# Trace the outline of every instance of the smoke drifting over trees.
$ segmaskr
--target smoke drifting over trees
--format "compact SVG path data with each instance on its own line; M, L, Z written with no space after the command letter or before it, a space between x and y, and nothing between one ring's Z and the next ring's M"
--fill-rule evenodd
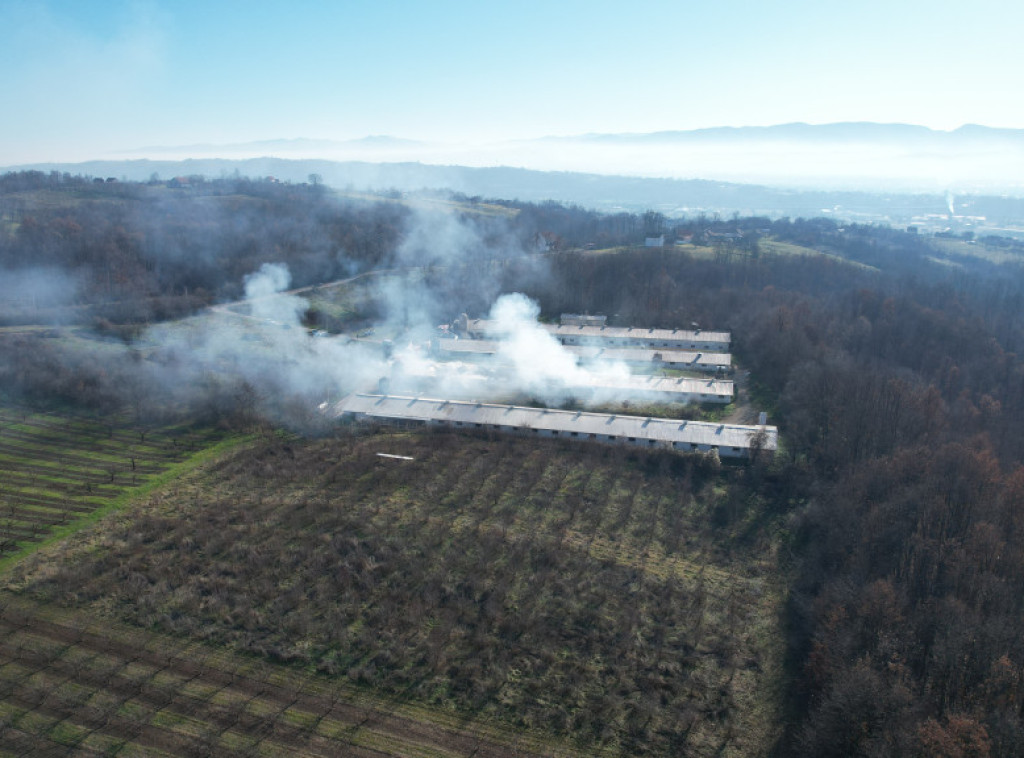
M77 321L79 314L66 306L90 306L91 312L119 321L161 320L190 312L203 305L241 297L244 278L265 263L287 262L295 287L333 280L382 264L398 244L408 211L400 204L355 200L340 202L326 196L321 187L288 185L242 179L207 181L195 176L174 186L85 182L79 178L31 173L0 178L0 213L6 232L0 236L0 270L23 271L27 268L64 271L77 286L63 289L64 297L40 304L44 314L63 321Z
M7 176L2 202L5 232L0 238L0 263L8 269L0 299L0 315L6 323L78 324L127 343L106 342L102 362L88 355L73 356L28 334L13 336L6 368L10 392L38 398L54 395L106 409L129 403L136 412L163 412L182 403L248 415L258 409L294 423L306 424L315 405L346 392L371 389L382 376L430 372L435 393L471 392L481 399L526 393L558 403L567 399L566 381L550 382L557 373L580 374L573 359L523 318L508 322L546 349L550 361L532 360L522 334L499 355L501 373L433 363L421 352L438 325L465 311L484 316L507 286L529 286L548 277L547 260L528 252L538 234L535 224L517 221L515 211L494 206L487 213L430 199L413 202L329 197L321 186L292 186L267 181L178 179L168 186L86 182L78 178L29 174ZM396 367L386 361L379 346L336 339L310 340L302 326L311 304L287 289L354 277L377 269L386 273L360 281L369 295L362 318L402 335ZM137 387L135 402L126 403L126 387ZM245 304L230 308L225 304L243 297ZM57 364L73 366L73 371L55 370ZM505 376L506 362L516 369Z

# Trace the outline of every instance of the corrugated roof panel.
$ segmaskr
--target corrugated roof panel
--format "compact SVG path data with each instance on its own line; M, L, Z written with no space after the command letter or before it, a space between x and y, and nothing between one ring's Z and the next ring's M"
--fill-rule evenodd
M728 345L731 341L731 333L720 331L705 331L673 329L649 329L629 327L589 326L565 326L549 324L539 324L543 329L556 336L568 336L592 338L596 340L635 340L645 343L660 340L673 342L680 341L709 344L718 343ZM481 319L469 321L469 329L471 333L498 333L498 322Z
M696 366L727 367L731 366L731 354L720 352L705 352L663 348L582 346L568 345L562 347L569 353L585 360L602 359L612 362L637 363L659 363L691 364ZM468 354L492 355L498 352L500 342L486 339L443 339L438 342L438 349L442 352Z
M765 449L774 450L777 446L777 428L773 426L757 426L737 425L573 411L395 396L352 394L333 406L336 414L352 413L392 419L439 420L472 425L477 424L607 436L724 447L749 449L751 437L762 430L766 434Z

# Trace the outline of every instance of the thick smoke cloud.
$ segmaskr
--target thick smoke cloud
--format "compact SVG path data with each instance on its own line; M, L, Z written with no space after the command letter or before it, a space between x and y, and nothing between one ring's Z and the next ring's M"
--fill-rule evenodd
M152 328L139 342L140 347L151 349L146 379L173 395L181 395L183 387L194 388L197 393L209 392L211 387L227 381L237 393L242 387L261 412L268 413L277 421L300 425L313 417L316 406L349 392L371 388L387 370L378 347L344 340L312 338L301 324L301 315L308 305L303 298L283 292L291 280L285 264L269 264L245 278L246 301L228 306L219 306L200 316Z
M495 323L500 340L496 359L512 366L512 381L530 394L557 403L576 393L582 388L590 388L599 380L623 383L631 372L624 364L609 361L599 362L584 368L578 365L575 358L548 332L538 324L540 309L536 303L520 294L500 296L491 310L489 318ZM617 397L618 393L602 391L597 393L596 402L611 402L629 397Z
M237 289L246 295L238 302L213 306L197 316L150 326L129 346L107 340L103 353L117 369L108 372L122 401L148 408L201 407L214 411L243 408L281 423L300 426L324 417L319 408L352 392L377 392L383 383L393 393L485 401L511 401L533 398L555 406L579 397L601 404L642 399L623 385L631 372L623 365L609 362L583 366L537 323L539 306L521 294L501 293L508 285L505 275L514 267L517 279L546 276L546 258L526 252L500 220L477 218L438 206L423 206L410 213L403 241L379 270L361 279L375 296L380 319L374 341L346 336L312 337L301 322L309 304L300 291L290 292L293 272L285 262L263 263L238 277ZM464 361L441 361L429 346L439 338L438 325L449 323L464 311L493 320L503 337L494 356ZM75 278L48 272L27 272L0 282L0 295L30 297L36 292L48 302L72 302L76 289ZM380 341L394 337L393 347Z
M46 323L58 323L68 320L69 316L65 309L74 304L81 285L81 278L75 274L56 267L47 266L7 270L0 269L0 316L6 321L28 320Z
M426 339L437 324L449 321L463 311L484 314L503 289L502 275L507 265L514 264L518 276L528 275L542 277L548 273L545 259L528 255L520 242L501 218L476 216L454 210L441 204L420 202L413 205L405 236L396 249L390 264L393 275L377 278L376 295L382 305L384 324L404 330L418 330L419 338Z
M628 367L622 362L610 360L594 360L584 365L538 322L540 309L537 303L520 293L507 293L498 297L487 315L491 330L488 336L497 340L494 355L478 357L474 362L437 360L431 357L423 344L409 341L400 348L390 366L388 389L395 394L414 394L445 399L471 399L484 402L514 402L529 398L555 407L571 401L602 405L657 401L658 394L637 385Z
M301 315L308 307L307 301L294 295L282 294L291 283L291 275L287 265L280 263L264 263L258 271L245 277L245 296L253 317L290 326L300 326Z
M313 338L300 322L310 303L302 296L287 293L293 279L286 263L266 263L243 277L245 301L215 307L200 316L151 328L138 343L149 350L159 368L144 380L156 383L167 393L180 394L185 386L204 391L223 376L242 383L260 402L261 410L286 403L289 407L278 420L295 423L294 416L313 411L318 405L354 391L377 391L381 379L417 375L438 377L437 385L462 394L477 393L488 377L468 366L436 365L421 351L407 350L398 361L386 358L381 344L347 337ZM436 282L453 282L451 271L460 271L459 284L477 294L495 291L499 284L485 262L489 257L520 258L523 254L510 237L488 242L476 226L459 218L455 212L424 206L411 213L406 235L385 270L367 279L382 314L380 333L402 333L402 345L424 345L440 322L452 317L453 301L448 293L436 289Z

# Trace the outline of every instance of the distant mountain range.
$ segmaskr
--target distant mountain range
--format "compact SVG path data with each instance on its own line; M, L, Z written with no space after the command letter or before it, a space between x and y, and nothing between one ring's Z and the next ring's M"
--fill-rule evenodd
M380 135L351 140L281 139L218 145L157 146L121 152L116 159L72 164L38 164L18 167L139 180L197 174L212 177L234 174L301 182L316 173L330 186L363 190L397 189L404 192L439 188L474 196L532 201L557 200L610 211L654 208L667 213L754 213L774 216L825 215L862 220L915 223L926 216L986 216L986 223L1024 225L1020 198L1024 196L1024 129L998 129L970 124L948 132L904 124L846 123L815 125L796 123L762 127L729 127L641 134L591 134L478 145L429 143Z
M310 139L280 139L230 144L168 145L126 150L109 157L163 159L251 159L267 157L373 163L421 163L435 166L502 167L667 179L699 179L790 188L941 193L986 193L1024 196L1024 130L967 125L948 132L908 124L841 123L818 125L795 123L761 127L728 127L635 134L590 134L484 143L426 142L379 135L350 140Z
M897 144L914 147L929 146L962 146L979 142L1024 144L1024 129L1006 129L975 125L965 125L950 131L935 130L924 126L865 122L848 122L814 125L799 122L772 126L721 127L641 133L590 133L579 135L545 137L499 143L474 145L479 149L495 148L504 145L599 143L673 144L742 143L848 143ZM465 146L452 143L404 139L386 135L373 135L362 138L346 140L295 138L234 143L151 146L122 151L127 154L177 153L186 152L198 157L210 154L253 152L268 156L286 157L288 153L316 151L323 153L353 149L422 150L456 150Z
M992 140L1024 142L1024 129L1005 129L969 124L950 131L936 130L927 127L907 124L885 124L870 122L846 122L818 125L797 122L773 126L719 127L689 130L617 134L589 134L575 137L545 138L556 140L569 140L655 142L779 141L828 142L921 142L955 144L967 141Z
M359 149L363 148L386 149L413 149L422 147L427 143L381 135L373 135L362 138L342 141L335 140L302 138L266 140L241 143L225 143L219 144L203 143L181 146L150 146L122 151L126 154L137 154L186 153L198 155L215 154L257 153L263 155L273 155L300 152L328 152L343 149Z
M314 173L326 184L340 190L416 192L427 189L443 189L473 197L543 202L549 200L577 204L607 212L657 210L671 216L692 216L700 213L806 217L826 216L846 220L889 223L897 225L918 223L923 219L934 228L1024 228L1024 199L970 194L800 190L716 181L645 178L574 172L546 172L507 167L485 168L428 165L421 163L381 163L259 158L239 160L210 158L169 161L143 159L9 167L0 171L29 169L140 181L197 175L214 178L238 175L255 178L270 177L294 183L307 182Z

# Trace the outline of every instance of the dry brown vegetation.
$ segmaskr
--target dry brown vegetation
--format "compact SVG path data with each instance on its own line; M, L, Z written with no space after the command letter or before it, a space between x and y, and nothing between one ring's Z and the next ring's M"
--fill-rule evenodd
M752 526L716 537L710 521L744 524L747 471L719 468L703 458L425 432L380 433L309 442L271 438L254 451L231 456L198 480L161 493L140 508L34 557L10 575L8 583L24 600L35 599L187 639L317 674L316 682L337 683L473 720L574 741L584 752L756 755L771 749L779 724L781 636L777 622L779 593L767 576L775 570L770 543ZM378 452L411 456L413 461L380 458Z

